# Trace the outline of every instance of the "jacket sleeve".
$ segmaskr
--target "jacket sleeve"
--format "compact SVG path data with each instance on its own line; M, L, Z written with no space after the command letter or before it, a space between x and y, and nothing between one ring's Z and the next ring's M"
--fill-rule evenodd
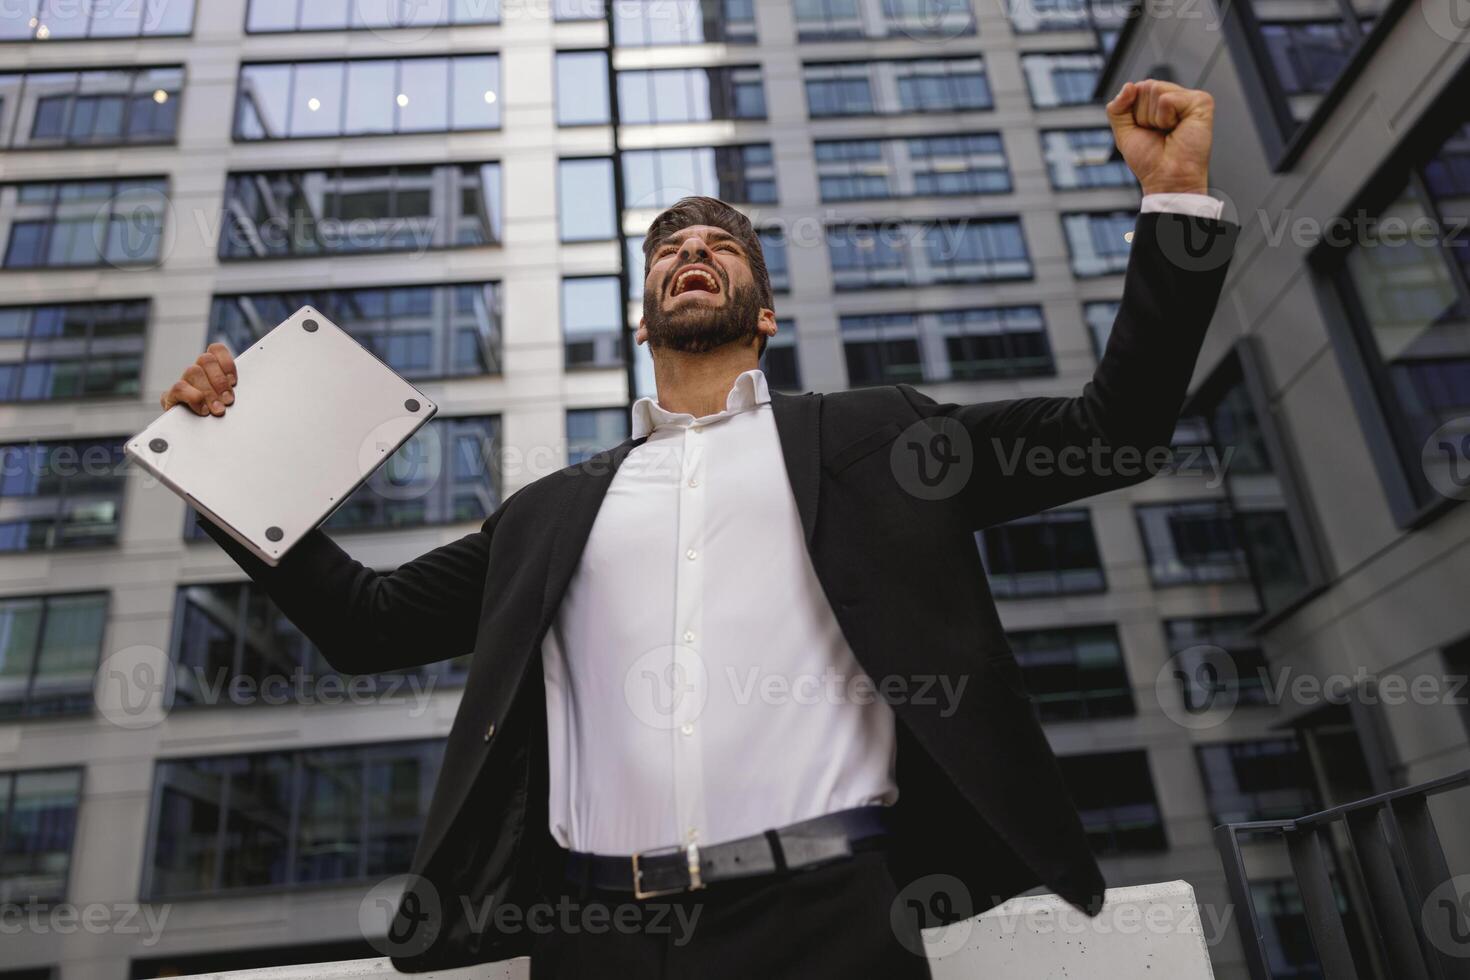
M968 405L939 404L906 384L898 386L922 419L955 419L967 435L974 469L959 494L971 525L977 530L1147 479L1164 460L1207 328L1214 314L1239 228L1230 222L1167 213L1141 214L1136 224L1121 302L1107 347L1091 381L1074 397L1032 397Z
M507 506L503 504L474 532L433 550L387 573L380 573L353 559L319 528L304 536L273 568L257 558L204 515L198 515L202 527L272 599L292 623L317 646L334 669L353 674L407 669L471 652L477 630L493 529Z

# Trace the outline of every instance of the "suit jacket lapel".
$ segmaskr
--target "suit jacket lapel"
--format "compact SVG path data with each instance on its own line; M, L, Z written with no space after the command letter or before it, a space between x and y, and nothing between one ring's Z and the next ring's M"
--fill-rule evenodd
M628 440L574 467L561 516L553 535L538 636L544 633L561 602L582 553L601 504L617 470L630 451L645 440ZM795 396L772 391L771 401L788 478L796 501L807 544L812 541L816 525L820 484L819 427L820 396L813 394Z
M771 401L788 477L798 508L806 541L809 546L813 539L817 519L820 479L820 438L819 423L820 396L815 394L793 395L771 392Z
M557 524L553 533L538 636L543 635L560 605L568 584L577 566L603 499L619 467L630 451L645 440L628 439L612 449L606 450L571 468L571 473Z

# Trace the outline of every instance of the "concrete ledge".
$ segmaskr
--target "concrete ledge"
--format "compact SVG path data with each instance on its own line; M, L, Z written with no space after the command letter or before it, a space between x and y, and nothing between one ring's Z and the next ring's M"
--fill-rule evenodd
M996 977L1044 980L1156 977L1162 980L1214 980L1193 888L1185 881L1175 881L1107 890L1105 906L1098 917L1090 919L1055 895L1015 898L976 917L925 932L925 944L934 980L972 980ZM192 980L348 980L401 976L385 958L240 971L199 976ZM529 959L419 975L422 980L528 980Z

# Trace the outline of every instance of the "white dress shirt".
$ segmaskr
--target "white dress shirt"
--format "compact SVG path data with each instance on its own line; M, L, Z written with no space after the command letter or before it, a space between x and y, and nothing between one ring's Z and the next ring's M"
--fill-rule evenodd
M573 850L618 855L687 843L714 844L850 807L897 800L895 714L877 696L841 632L810 563L763 373L753 369L737 377L722 412L698 418L669 412L647 396L632 406L632 436L649 438L629 452L612 480L542 650L548 729L550 831L557 843ZM1203 195L1148 195L1141 209L1219 217L1222 202Z
M574 850L618 855L680 843L718 843L841 809L894 800L895 715L876 695L840 631L812 567L787 474L764 374L756 369L738 376L722 412L700 418L669 412L645 397L633 409L633 435L649 437L628 454L615 474L543 650L548 716L551 830L556 841Z

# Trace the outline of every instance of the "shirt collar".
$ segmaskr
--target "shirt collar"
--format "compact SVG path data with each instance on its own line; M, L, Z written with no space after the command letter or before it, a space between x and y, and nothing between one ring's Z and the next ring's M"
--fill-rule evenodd
M770 401L770 397L766 378L761 370L753 369L742 373L735 380L727 396L725 412L702 418L712 420L747 411ZM644 438L659 426L668 424L689 425L698 420L688 413L673 413L662 407L653 397L645 396L635 401L631 411L631 432L634 439Z

